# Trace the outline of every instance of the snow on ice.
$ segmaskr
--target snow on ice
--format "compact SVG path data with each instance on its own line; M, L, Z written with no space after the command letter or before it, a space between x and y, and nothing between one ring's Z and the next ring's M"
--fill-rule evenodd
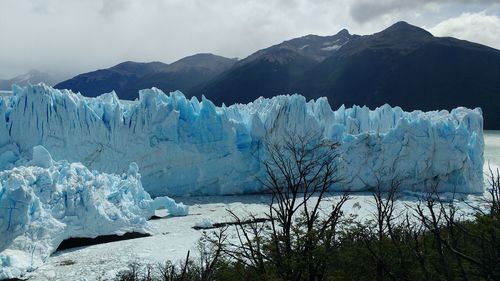
M90 169L108 173L125 173L129 168L127 163L136 162L141 171L144 188L152 195L212 195L248 193L262 191L257 179L263 175L261 161L265 156L264 143L272 137L283 135L286 131L301 134L318 131L321 137L340 142L339 174L345 180L333 188L340 190L362 191L381 182L397 180L405 190L420 191L439 181L439 191L478 193L483 191L483 149L482 114L480 109L457 108L451 111L405 112L400 108L385 105L374 110L357 106L332 110L326 98L309 101L299 95L278 96L270 99L260 98L252 103L217 107L207 99L187 98L179 91L167 95L155 88L140 91L140 98L135 101L120 101L113 91L95 98L87 98L67 90L58 90L41 84L22 88L14 86L12 95L0 98L0 170L24 164L34 146L43 145L55 159L81 163Z
M116 234L121 235L127 232L149 233L153 230L147 219L154 215L154 210L164 207L174 216L186 215L188 210L182 203L178 204L168 197L159 197L152 199L142 186L137 164L130 164L129 174L120 175L100 173L88 169L80 163L71 163L64 161L54 162L49 152L43 146L34 146L33 151L33 159L25 166L21 166L0 172L0 279L19 277L41 265L57 248L63 240L73 237L96 237L102 235Z

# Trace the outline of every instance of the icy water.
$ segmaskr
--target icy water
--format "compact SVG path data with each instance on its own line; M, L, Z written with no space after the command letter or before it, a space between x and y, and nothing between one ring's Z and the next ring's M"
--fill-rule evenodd
M9 96L13 93L10 91L9 91L0 90L0 97L5 96Z
M185 258L187 250L196 253L196 244L203 232L191 228L206 219L216 222L223 222L231 220L226 210L232 210L242 217L249 213L263 215L268 209L267 205L269 198L262 195L249 195L245 196L225 196L176 198L190 206L190 215L183 217L168 217L150 222L156 228L154 236L72 249L57 252L48 259L47 263L27 276L32 280L109 280L130 263L136 261L151 263L163 262L167 260L179 261ZM488 163L493 169L500 168L500 131L484 131L485 147L485 172L488 172ZM369 216L372 212L371 196L356 194L344 205L346 213L355 214L364 217ZM407 198L398 202L401 208L407 208L415 199ZM477 201L480 196L470 196L467 200L471 202ZM465 203L461 203L462 207L466 208ZM334 195L331 200L336 200ZM161 209L158 214L162 213Z
M500 167L500 130L491 130L487 131L484 131L485 150L484 153L485 165L491 164L492 166L496 167ZM485 172L487 171L485 168Z

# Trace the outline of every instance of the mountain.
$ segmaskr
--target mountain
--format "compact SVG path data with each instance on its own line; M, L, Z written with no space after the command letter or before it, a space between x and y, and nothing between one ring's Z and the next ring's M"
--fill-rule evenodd
M154 86L166 92L178 90L188 93L192 91L192 89L214 78L231 67L236 63L237 59L229 59L224 57L211 54L196 54L198 55L189 56L170 64L167 68L160 72L154 72L143 76L137 84L135 88L139 89L150 88Z
M0 79L0 90L11 90L12 84L16 84L20 86L25 86L29 84L37 84L43 82L48 85L52 86L56 84L57 82L61 81L61 77L55 74L43 72L36 70L32 70L27 73L17 76L11 79L4 80Z
M247 103L261 96L270 97L280 94L300 93L310 99L326 96L334 108L344 104L348 106L355 104L368 106L372 108L388 103L393 106L399 106L406 110L427 110L450 109L460 106L472 108L481 107L485 118L484 125L486 129L500 129L500 51L483 45L448 37L436 37L427 31L404 22L399 22L378 33L363 36L353 35L344 29L332 36L309 35L284 42L258 51L239 61L209 54L199 54L184 58L171 64L126 62L110 68L82 74L54 86L58 88L68 88L88 96L94 96L115 90L121 99L136 99L139 89L157 87L165 91L182 90L188 97L205 95L217 104Z
M481 107L483 111L484 125L487 129L500 129L500 51L489 47L453 38L437 38L424 30L400 21L382 32L371 35L355 38L330 57L306 72L289 90L301 92L311 98L327 95L333 108L344 104L348 106L355 104L366 105L372 108L386 103L399 106L406 110L427 110L450 109L461 106L472 108Z
M500 51L483 45L447 37L439 38L422 29L404 22L399 22L382 31L371 35L361 36L351 35L345 29L333 36L322 37L311 35L291 40L257 52L239 62L232 68L197 90L194 95L205 95L217 104L245 103L262 96L269 97L277 94L298 92L309 98L328 97L330 103L334 108L344 104L348 106L355 104L368 106L372 108L388 103L394 106L400 106L406 110L426 110L449 109L460 106L472 108L481 107L485 118L484 124L486 129L500 129Z
M112 67L82 74L55 85L55 88L64 89L70 89L76 92L80 92L84 95L93 97L114 90L121 99L127 99L132 100L138 97L138 90L146 88L156 87L166 92L177 90L188 92L194 87L211 79L232 66L237 60L209 54L197 54L182 59L171 64L167 64L159 62L141 63L128 61Z
M313 67L334 53L353 38L358 37L351 35L345 29L332 36L325 36L309 35L284 42L259 51L238 62L229 70L223 73L202 87L196 89L193 94L198 96L205 94L218 104L224 103L231 104L238 102L244 103L249 102L260 96L271 97L277 94L288 93L293 83L303 75L305 71Z
M116 91L120 98L125 99L134 99L138 94L137 90L133 85L138 83L141 77L150 73L159 72L168 68L168 65L160 62L141 63L129 61L118 64L110 68L97 70L92 72L81 74L68 80L62 82L56 85L55 88L64 89L70 89L75 92L79 92L86 96L94 97L107 92Z

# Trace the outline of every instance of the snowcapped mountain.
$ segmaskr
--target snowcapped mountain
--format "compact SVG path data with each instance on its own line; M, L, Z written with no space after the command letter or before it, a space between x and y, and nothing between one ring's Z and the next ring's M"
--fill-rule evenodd
M345 29L332 36L324 36L310 35L286 41L268 48L257 51L246 58L236 63L232 68L218 76L193 92L186 94L198 96L205 95L218 104L247 103L261 96L270 97L278 94L293 93L290 88L294 81L298 80L305 72L336 52L357 35L351 35Z
M240 61L235 65L236 67L245 65L257 61L266 61L271 63L276 62L280 64L284 64L295 58L300 56L315 61L321 61L330 56L332 52L339 49L356 35L352 35L345 29L344 29L334 35L328 36L309 35L289 40L273 46L257 51L246 58Z
M386 103L399 106L406 110L425 110L450 109L462 106L472 108L481 107L483 111L485 129L500 129L500 51L489 47L457 39L435 37L427 31L400 21L380 33L354 38L331 56L309 70L290 87L290 91L303 93L309 98L327 96L334 107L342 105L351 106L355 104L362 104L373 108Z
M500 129L500 51L489 47L448 37L444 38L436 37L423 29L404 22L399 22L376 34L362 36L351 35L345 30L332 37L307 36L291 40L257 52L242 60L229 70L212 80L196 91L188 94L198 96L205 95L217 104L247 103L261 96L268 97L284 93L299 93L309 98L328 97L332 106L361 104L371 107L381 106L387 103L408 110L449 110L461 106L470 108L481 107L485 118L485 129Z

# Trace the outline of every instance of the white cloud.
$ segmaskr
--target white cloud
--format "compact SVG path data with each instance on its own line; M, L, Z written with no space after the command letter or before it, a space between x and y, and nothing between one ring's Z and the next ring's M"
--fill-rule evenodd
M472 13L464 13L459 16L445 20L428 30L436 36L450 36L479 43L500 49L500 17L494 15L490 15L483 11L484 12Z
M118 13L121 11L126 10L129 4L128 0L103 0L102 5L100 12L103 15L108 16L113 14Z
M8 78L35 68L41 70L74 74L112 66L125 60L144 61L161 61L169 63L186 56L201 52L210 52L229 57L244 57L259 49L299 36L311 33L318 34L334 34L341 29L349 26L349 17L346 3L352 0L340 0L333 6L330 1L293 0L250 0L244 1L222 0L153 0L143 1L121 0L0 0L0 9L3 13L0 19L1 48L0 57L0 78Z
M201 52L210 52L228 57L244 57L259 49L296 37L308 34L331 35L344 28L355 34L369 34L382 30L400 19L419 26L432 26L442 20L472 9L469 4L463 4L467 0L442 0L451 3L444 9L432 9L428 7L439 0L378 0L375 6L373 1L361 0L249 0L242 1L226 0L84 0L0 0L0 78L8 78L35 69L65 74L74 74L108 67L126 60L172 62L185 56ZM470 0L483 10L493 5L495 0ZM450 5L455 5L452 14Z
M352 17L359 22L367 22L379 18L393 18L411 14L417 11L428 13L437 13L441 12L446 13L446 10L453 10L459 7L469 9L474 9L478 7L493 7L498 5L498 0L375 0L352 0L349 11Z

